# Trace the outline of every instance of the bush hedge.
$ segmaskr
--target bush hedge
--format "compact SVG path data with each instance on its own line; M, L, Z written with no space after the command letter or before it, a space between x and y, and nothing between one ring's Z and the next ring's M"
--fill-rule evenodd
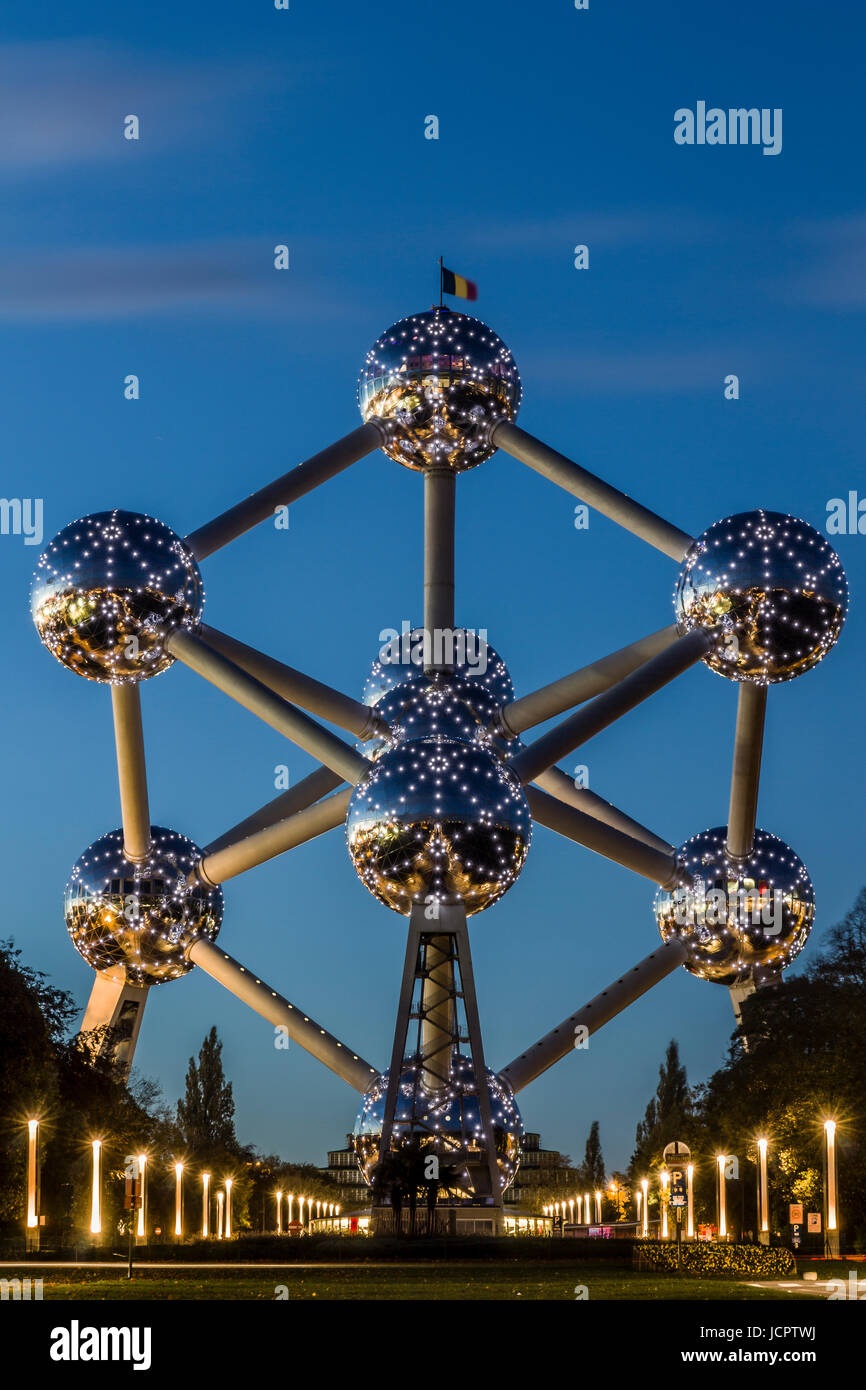
M748 1275L760 1278L780 1278L796 1274L796 1266L792 1253L786 1249L756 1245L689 1242L681 1246L681 1271L704 1275ZM633 1259L636 1266L666 1271L677 1271L676 1243L667 1241L641 1241L634 1244Z

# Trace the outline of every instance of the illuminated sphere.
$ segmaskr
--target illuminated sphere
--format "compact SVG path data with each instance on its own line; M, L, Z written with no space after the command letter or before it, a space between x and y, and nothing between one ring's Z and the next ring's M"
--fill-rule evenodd
M500 338L481 321L450 309L437 307L403 319L385 331L368 352L359 378L358 399L363 419L380 418L388 425L388 438L382 449L390 458L415 470L444 466L462 472L490 458L496 450L488 435L496 422L516 419L521 393L520 379L512 355Z
M422 1084L420 1067L413 1058L405 1058L398 1093L391 1147L394 1152L411 1139L417 1140L421 1153L438 1155L441 1167L453 1166L456 1189L466 1197L489 1192L489 1172L471 1056L453 1053L448 1085L435 1092L427 1091ZM524 1126L508 1082L486 1068L498 1168L508 1188L517 1173ZM379 1076L366 1093L355 1123L353 1141L361 1173L369 1185L378 1162L389 1074L388 1070Z
M166 669L174 661L163 645L164 635L179 628L193 629L200 620L204 594L198 566L187 544L166 525L146 515L116 510L92 515L68 524L50 543L40 558L31 587L31 612L42 642L65 667L93 681L120 685L139 681Z
M696 834L680 849L678 858L693 877L692 886L671 891L659 889L653 908L663 941L681 938L690 950L686 967L692 974L727 986L744 981L754 972L758 984L763 978L772 978L795 959L806 943L813 922L815 909L813 885L802 861L784 841L759 828L755 833L753 852L743 861L731 859L726 850L727 827L719 827Z
M839 635L847 608L847 580L838 556L824 537L809 524L785 514L760 510L733 515L709 527L691 546L683 562L675 593L676 618L681 633L702 626L720 625L723 637L702 659L714 670L732 680L764 684L788 681L814 667L833 646Z
M442 654L450 664L454 674L472 682L474 686L480 686L499 707L514 699L513 685L505 663L482 633L455 627L452 639L443 638ZM375 707L384 695L410 678L423 676L424 660L423 629L416 628L383 642L364 687L363 702Z
M460 898L468 915L482 911L500 898L520 875L531 838L531 819L524 791L511 769L487 746L458 739L432 737L393 743L382 753L353 791L346 823L347 844L358 876L375 897L398 913L408 915L414 902Z
M134 863L123 855L123 832L117 829L101 837L77 860L64 893L64 916L74 946L96 971L112 970L116 979L136 985L152 984L179 977L193 968L184 953L197 939L216 940L223 914L223 895L220 887L187 886L187 876L203 852L183 834L152 825L150 857L143 863Z

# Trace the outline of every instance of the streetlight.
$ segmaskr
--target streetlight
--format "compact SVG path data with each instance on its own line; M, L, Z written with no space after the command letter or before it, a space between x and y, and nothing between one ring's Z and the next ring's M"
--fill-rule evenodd
M568 1203L570 1211L570 1224L574 1225L574 1204L575 1206L574 1198L570 1198Z
M177 1238L181 1238L183 1233L182 1228L182 1187L184 1166L183 1162L175 1162L175 1234Z
M92 1180L90 1234L101 1235L101 1157L102 1141L96 1138L92 1143Z
M233 1179L230 1177L225 1179L226 1203L226 1211L225 1234L226 1239L231 1239L232 1234L231 1223L231 1215L232 1209L231 1205L232 1199L232 1195Z
M600 1225L602 1221L602 1193L600 1190L596 1190L595 1194L596 1214L596 1222Z
M641 1185L643 1197L643 1218L642 1235L644 1238L648 1237L648 1179L645 1178L641 1180Z
M718 1172L718 1231L719 1239L727 1239L725 1171L727 1159L725 1154L718 1154L717 1158Z
M138 1155L139 1173L141 1184L141 1204L138 1211L137 1236L140 1240L146 1237L146 1168L147 1158L145 1154Z
M31 1238L38 1250L38 1227L39 1223L38 1208L38 1141L39 1119L29 1119L28 1125L27 1203L26 1224L28 1230L35 1231L35 1236Z
M288 1218L289 1226L291 1226L293 1218L293 1214L294 1194L290 1193L287 1195L288 1205Z
M303 1195L299 1197L299 1219L303 1231L304 1219L304 1205L306 1200Z
M278 1189L275 1194L276 1208L276 1218L277 1222L276 1231L278 1235L282 1235L282 1191Z
M687 1237L691 1239L694 1238L694 1206L693 1201L694 1195L693 1188L694 1166L692 1163L687 1166L687 1199L688 1203L687 1212Z
M209 1186L211 1174L208 1172L202 1172L203 1196L202 1237L207 1238L209 1234Z
M825 1254L832 1258L838 1258L840 1245L838 1222L838 1163L836 1145L836 1122L830 1118L824 1121L825 1147L824 1159L825 1171Z
M589 1227L591 1220L591 1198L589 1193L587 1192L584 1198L584 1208L586 1224Z
M666 1169L662 1169L660 1175L661 1189L662 1187L661 1214L661 1239L666 1241L669 1237L668 1230L668 1188L670 1180L670 1174Z
M767 1156L768 1142L766 1138L758 1138L757 1144L759 1159L758 1190L758 1234L759 1242L765 1245L769 1244L768 1199L767 1168Z
M217 1207L217 1239L221 1240L223 1236L224 1202L225 1193L221 1190L216 1193Z

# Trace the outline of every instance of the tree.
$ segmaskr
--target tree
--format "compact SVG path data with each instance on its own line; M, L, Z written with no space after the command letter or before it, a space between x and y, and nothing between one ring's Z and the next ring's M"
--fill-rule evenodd
M638 1123L636 1130L636 1146L631 1165L631 1172L640 1176L651 1167L659 1165L664 1148L669 1143L679 1139L685 1140L692 1124L693 1100L688 1084L686 1069L680 1062L678 1042L674 1039L669 1043L664 1060L659 1069L659 1080L655 1094L648 1103L643 1120Z
M185 1097L177 1103L177 1121L187 1144L193 1152L202 1153L223 1150L234 1154L239 1148L234 1125L234 1104L231 1083L226 1081L222 1063L222 1046L214 1025L202 1044L198 1056L198 1064L191 1056L187 1072Z
M586 1143L584 1160L580 1170L581 1181L593 1192L597 1190L604 1190L606 1179L604 1162L600 1140L599 1123L596 1119L592 1123Z

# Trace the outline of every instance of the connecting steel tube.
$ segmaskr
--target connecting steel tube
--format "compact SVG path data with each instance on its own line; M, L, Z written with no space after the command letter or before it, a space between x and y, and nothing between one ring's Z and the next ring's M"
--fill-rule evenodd
M509 703L501 709L495 722L505 734L516 735L604 692L656 655L667 649L677 638L677 626L670 625L541 688Z
M514 424L503 420L491 430L491 441L498 447L532 468L604 515L679 562L693 543L693 538Z
M379 1073L327 1031L218 947L207 940L198 939L186 953L191 961L252 1009L277 1027L284 1027L289 1037L360 1093L364 1094Z
M287 506L379 447L384 439L383 428L372 419L185 537L196 560L200 561L226 545L274 513L278 506Z
M741 682L739 688L727 835L727 851L733 859L746 859L751 852L754 842L767 696L767 687Z
M388 725L371 707L254 649L222 632L203 624L198 632L206 643L277 694L328 721L336 724L364 740L374 736L387 737L390 732Z
M131 861L141 863L147 859L150 848L150 820L139 686L132 684L111 686L111 694L123 833L124 856Z
M499 1075L506 1079L514 1092L523 1088L572 1051L576 1045L576 1030L580 1027L592 1034L684 963L688 952L680 939L674 939L660 947L545 1036L502 1069Z
M369 762L361 754L268 688L194 634L179 629L165 638L165 647L171 654L293 742L310 753L352 785L361 779L369 769Z
M665 854L674 854L674 847L662 838L587 788L576 787L572 778L559 768L553 767L534 778L534 785L556 798L636 839L641 840Z
M205 856L214 854L219 850L285 820L315 803L339 786L343 779L329 768L320 767L293 786L209 843L203 851Z
M452 631L454 625L454 584L456 475L451 469L435 468L424 472L424 624L431 654L442 648L436 634ZM426 668L428 673L438 668L432 664Z
M212 885L222 883L342 824L345 820L352 791L348 788L333 796L327 797L275 824L271 825L204 855L191 872L188 880L191 884L197 881Z
M525 791L532 816L535 821L666 888L675 887L680 881L682 873L673 850L666 853L553 797L533 786L527 786Z
M680 638L591 702L583 706L568 718L516 755L511 764L516 774L525 782L535 780L539 774L573 751L697 662L713 644L715 636L711 629L697 628Z

